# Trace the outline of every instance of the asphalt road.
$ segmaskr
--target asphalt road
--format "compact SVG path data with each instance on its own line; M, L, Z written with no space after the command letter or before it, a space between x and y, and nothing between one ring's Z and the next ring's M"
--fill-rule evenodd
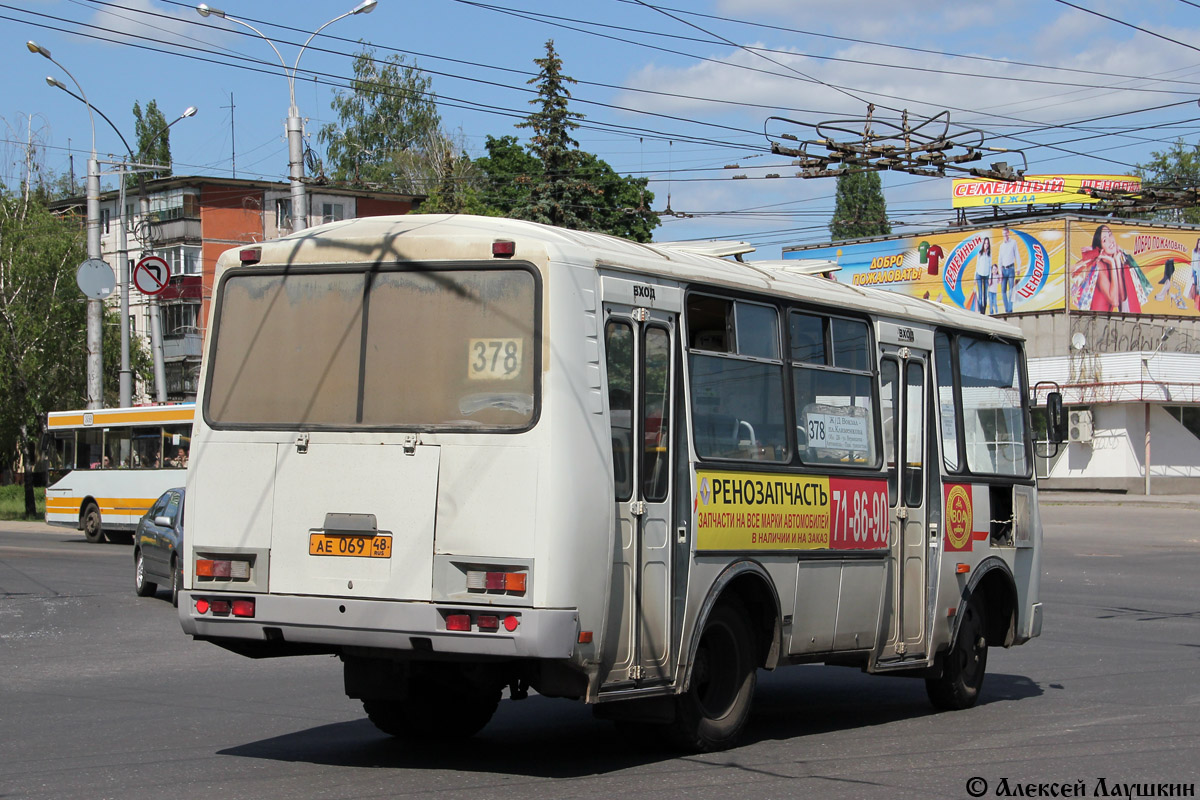
M1083 797L1124 784L1184 784L1200 784L1200 542L1195 507L1075 503L1045 506L1044 636L1021 648L991 651L982 703L970 711L934 714L919 681L868 676L851 669L813 666L761 672L751 725L744 744L731 752L683 757L623 740L611 724L594 720L582 704L536 697L503 704L490 725L471 742L449 746L403 744L378 733L342 691L340 662L325 656L255 662L185 638L165 594L140 600L133 594L131 547L87 544L77 533L33 524L0 522L0 798L27 798L317 798L696 797L965 798L984 787L984 796L1021 796L1083 781Z

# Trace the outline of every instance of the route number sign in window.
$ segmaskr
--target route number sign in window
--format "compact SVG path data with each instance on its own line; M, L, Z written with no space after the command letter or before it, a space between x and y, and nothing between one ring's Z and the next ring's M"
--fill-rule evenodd
M474 338L469 340L468 357L468 379L501 380L515 379L521 373L522 359L522 340L518 338Z

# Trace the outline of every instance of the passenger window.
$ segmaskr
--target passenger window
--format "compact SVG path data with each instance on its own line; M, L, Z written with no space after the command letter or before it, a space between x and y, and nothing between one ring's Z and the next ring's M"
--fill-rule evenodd
M824 319L817 316L792 312L789 316L789 326L791 357L793 361L819 365L826 365Z
M778 316L775 308L738 301L735 305L736 321L736 337L737 353L745 356L769 359L779 359L779 347Z
M867 325L861 321L833 318L831 321L834 358L834 366L847 369L862 371L870 371L868 355L869 341Z
M870 341L866 324L860 321L793 312L789 316L793 365L792 372L798 447L801 459L806 463L875 467L878 463L874 425L873 396L873 375L868 357ZM833 353L833 366L824 366L826 353Z
M694 442L698 455L703 458L784 462L790 460L786 423L782 363L780 359L778 311L772 306L701 295L691 295L687 304L687 329L690 343L689 364Z

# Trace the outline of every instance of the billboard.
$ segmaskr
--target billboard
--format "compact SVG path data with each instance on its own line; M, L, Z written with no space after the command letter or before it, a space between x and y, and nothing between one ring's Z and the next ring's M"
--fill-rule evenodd
M1061 220L1014 224L1002 227L967 229L886 240L784 251L784 259L826 259L838 262L842 270L832 275L840 282L895 291L976 312L988 314L1059 310L1065 307L1065 221Z
M1070 254L1069 259L1070 287L1069 297L1072 311L1181 316L1200 316L1200 230L1097 221L1073 220L1069 223Z
M1001 181L973 178L954 179L952 183L952 206L956 208L1040 204L1095 203L1096 199L1080 191L1084 188L1092 188L1110 191L1118 190L1136 192L1141 190L1141 179L1131 176L1072 174L1027 176L1017 181Z

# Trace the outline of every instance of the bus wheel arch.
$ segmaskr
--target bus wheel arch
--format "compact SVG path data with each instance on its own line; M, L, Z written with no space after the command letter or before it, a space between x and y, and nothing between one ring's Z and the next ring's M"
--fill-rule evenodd
M717 605L723 602L739 604L746 614L754 641L755 662L757 667L773 669L778 665L781 652L782 630L782 618L778 594L773 582L763 566L755 561L745 560L729 565L714 582L697 616L700 623L693 632L687 652L687 664L692 664L699 645L704 623Z
M86 497L81 505L79 528L84 534L86 540L91 543L99 543L104 541L105 537L103 532L101 512L97 503L92 497Z
M715 583L706 600L688 652L688 671L683 690L675 699L674 720L670 727L671 737L678 746L690 751L707 751L723 749L735 743L747 721L756 684L756 672L759 667L772 666L778 661L780 622L778 600L772 583L761 566L753 562L741 562L730 567Z
M959 710L972 707L977 703L985 677L988 650L990 646L1011 646L1015 632L1017 605L1015 582L1006 564L998 559L987 559L977 569L972 579L964 589L955 618L955 626L949 647L938 656L939 668L937 676L926 679L927 693L932 704L940 710Z
M977 567L961 598L960 607L965 607L967 602L979 602L985 610L986 625L985 634L990 646L1011 647L1014 641L1017 627L1018 599L1015 580L1007 564L999 558L992 557L987 559ZM962 621L956 619L956 633Z

